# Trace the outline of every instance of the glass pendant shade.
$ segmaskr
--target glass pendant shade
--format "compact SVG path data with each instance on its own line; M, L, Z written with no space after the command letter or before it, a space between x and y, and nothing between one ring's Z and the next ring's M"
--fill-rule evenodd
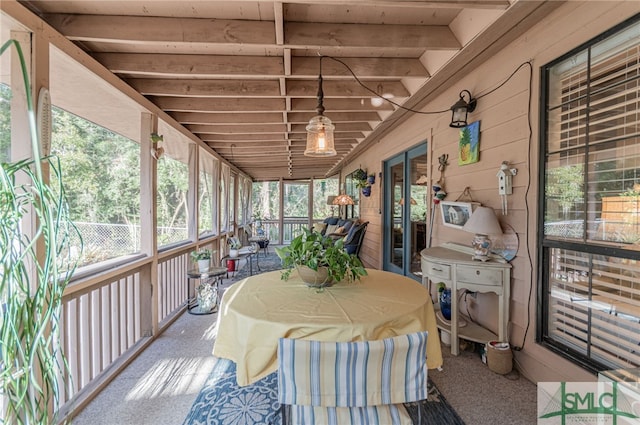
M307 133L307 140L306 149L304 153L305 156L333 156L337 154L334 145L334 132L335 126L332 124L330 119L323 115L316 115L310 119L309 123L306 127Z

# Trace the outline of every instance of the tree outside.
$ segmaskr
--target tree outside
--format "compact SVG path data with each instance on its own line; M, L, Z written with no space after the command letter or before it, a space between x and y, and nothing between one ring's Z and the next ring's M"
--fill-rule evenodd
M11 94L11 88L5 84L0 83L0 162L10 162L11 130L11 116L10 112Z
M62 178L65 183L71 218L81 231L84 246L81 266L140 251L140 147L138 143L59 108L52 107L52 153L60 157ZM186 239L188 171L186 164L174 160L165 155L158 163L158 225L161 229L158 241L159 245ZM80 247L78 240L74 245Z

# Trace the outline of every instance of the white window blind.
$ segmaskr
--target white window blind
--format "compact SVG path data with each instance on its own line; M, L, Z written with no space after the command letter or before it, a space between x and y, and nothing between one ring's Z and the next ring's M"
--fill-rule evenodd
M550 268L550 293L551 301L549 315L550 335L579 352L613 368L640 366L640 264L633 260L627 261L562 249L552 249Z
M570 56L548 68L547 125L546 146L544 238L545 253L549 267L546 273L546 322L545 337L557 346L566 347L583 360L611 368L640 367L640 261L637 253L640 249L640 22L629 27Z

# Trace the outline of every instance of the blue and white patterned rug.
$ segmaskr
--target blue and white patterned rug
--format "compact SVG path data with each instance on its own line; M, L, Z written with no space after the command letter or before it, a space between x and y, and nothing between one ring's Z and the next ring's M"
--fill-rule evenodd
M251 385L243 387L238 386L236 380L236 367L234 362L226 359L217 359L214 367L208 379L193 405L183 425L267 425L273 423L278 423L280 405L277 400L277 373L273 373Z
M258 425L281 424L280 405L277 400L277 371L271 374L256 383L243 387L237 385L235 373L236 367L234 362L226 359L216 359L216 363L207 381L195 401L183 425ZM429 379L429 396L427 401L419 405L414 402L407 407L410 416L414 417L418 416L418 408L422 417L428 424L447 425L465 425L432 382Z

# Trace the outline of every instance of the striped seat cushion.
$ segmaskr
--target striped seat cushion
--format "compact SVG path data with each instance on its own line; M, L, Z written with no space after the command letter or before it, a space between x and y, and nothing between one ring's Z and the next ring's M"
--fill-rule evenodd
M403 404L392 404L390 405L385 405L362 407L321 407L296 405L291 407L290 420L289 424L302 425L312 425L316 424L329 425L355 424L380 425L414 425Z
M339 342L326 342L280 338L278 350L279 371L278 375L279 401L283 404L316 406L347 407L379 406L427 399L427 379L426 350L427 332L419 332L375 341Z

